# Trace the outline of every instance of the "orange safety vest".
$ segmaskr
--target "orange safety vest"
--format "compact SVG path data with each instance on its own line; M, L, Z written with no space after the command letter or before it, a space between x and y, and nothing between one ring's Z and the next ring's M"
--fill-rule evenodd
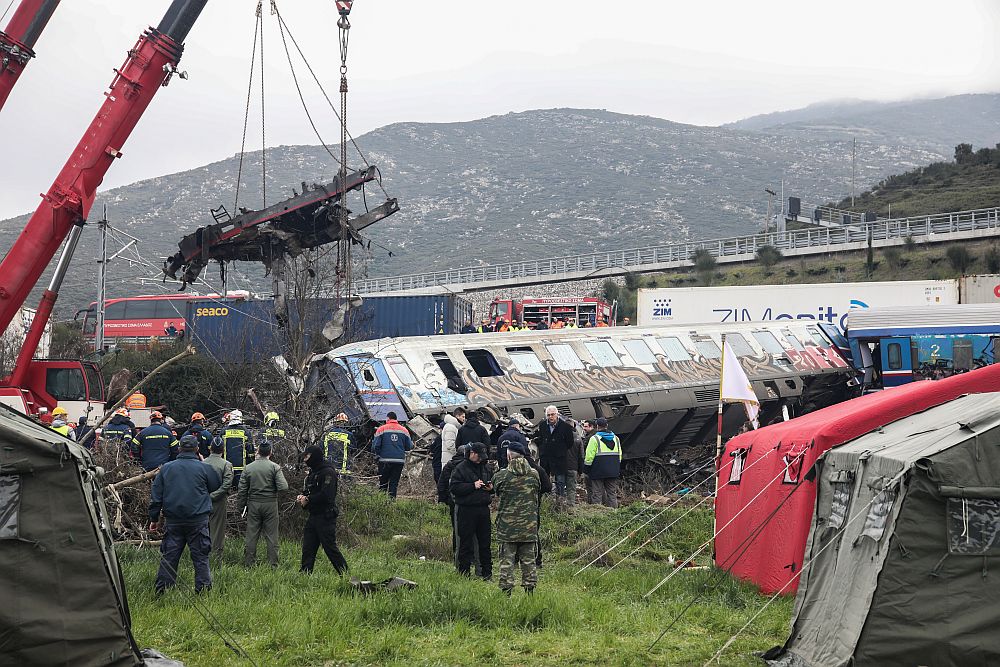
M135 393L130 395L126 401L126 407L130 409L141 409L146 407L146 396L141 393Z

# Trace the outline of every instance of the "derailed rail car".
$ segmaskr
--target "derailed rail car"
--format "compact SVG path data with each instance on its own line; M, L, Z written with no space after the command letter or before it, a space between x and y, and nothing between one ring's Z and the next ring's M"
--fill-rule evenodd
M795 415L844 400L856 394L856 373L841 354L832 336L814 322L794 320L777 322L607 328L380 339L342 346L314 359L310 381L358 423L382 422L390 409L403 419L421 416L432 421L459 406L478 411L487 423L516 413L536 422L543 417L545 405L555 405L564 416L578 419L604 417L621 437L625 458L637 459L713 440L716 434L723 333L738 357L761 402L762 423L781 418L783 406ZM723 436L734 435L746 422L742 405L727 405L724 411Z

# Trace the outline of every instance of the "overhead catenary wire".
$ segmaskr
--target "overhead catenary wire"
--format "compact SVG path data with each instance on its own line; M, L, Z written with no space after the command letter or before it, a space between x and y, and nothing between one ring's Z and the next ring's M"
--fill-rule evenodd
M605 551L577 571L574 575L575 577L599 561L610 553L616 548L636 534L643 528L651 523L681 502L687 496L682 496L677 499L663 508L656 514L634 529L628 534ZM689 495L714 477L710 477L705 479L690 490ZM643 546L648 543L647 541Z
M253 88L253 78L256 62L256 58L258 37L262 26L261 7L258 1L252 50L251 49L250 67L244 120L236 186L233 215L237 215L239 210L239 198L243 166L245 155L246 138L250 112L251 100Z
M647 598L654 593L671 579L688 563L698 556L727 528L766 491L773 483L786 474L786 470L782 469L775 477L762 487L758 493L752 498L721 528L716 530L710 539L703 543L700 548L672 571L647 593L642 597ZM806 452L803 452L795 458L802 458ZM792 465L790 461L788 465Z
M723 568L714 573L716 579L710 588L708 584L703 585L700 591L696 593L688 603L661 632L647 650L652 650L656 645L697 602L704 598L704 596L713 592L723 583L727 580L730 573L740 559L753 544L756 539L796 491L804 485L800 481L792 490L769 514L736 548L733 553L723 562Z
M780 597L789 586L804 573L809 566L828 548L838 540L830 538L812 557L805 561L799 571L792 574L786 582L735 634L731 636L715 654L704 663L703 667L708 667L713 661L717 661L722 655L738 638L774 601ZM907 470L903 470L895 476L856 513L839 529L833 535L839 536L859 517L866 514L872 504L890 489L894 489L896 483L906 474Z
M621 562L625 562L668 530L687 514L685 514L669 524L647 539L630 552L617 563L613 564L610 568L601 575L603 577L618 566ZM744 472L751 469L759 462L765 460L770 453L777 450L771 449L763 456L758 459L745 468ZM724 472L725 468L735 464L735 458L726 465L720 468L716 475L720 475ZM711 498L713 499L717 497L717 489L707 496L706 499ZM715 476L702 481L703 484L716 477ZM690 561L690 558L682 563L682 565Z

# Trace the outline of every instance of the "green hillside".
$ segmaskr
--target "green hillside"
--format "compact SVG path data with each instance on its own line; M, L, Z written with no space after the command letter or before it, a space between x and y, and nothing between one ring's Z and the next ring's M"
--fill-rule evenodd
M830 206L860 212L872 210L882 217L890 216L901 217L993 207L1000 205L1000 146L975 150L970 143L956 145L954 162L938 162L881 180L876 186L857 197L852 207L850 197Z

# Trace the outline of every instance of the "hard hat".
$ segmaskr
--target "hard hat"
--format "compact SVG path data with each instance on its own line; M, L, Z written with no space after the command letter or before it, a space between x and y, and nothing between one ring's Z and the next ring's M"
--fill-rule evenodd
M243 419L242 411L238 410L232 410L228 415L228 421L231 423L241 423Z
M55 417L56 416L64 415L68 415L67 411L63 408L61 407L57 407L53 409L51 414Z
M280 417L276 411L271 411L266 414L264 418L266 423L276 423L280 421Z
M194 412L191 417L191 421L204 420L205 416L200 412Z
M150 415L150 419L153 420L162 420L163 416L161 412L157 411L153 411Z
M117 415L128 417L129 417L130 414L127 408L120 408L114 413Z
M340 412L333 419L334 422L343 423L347 423L349 420L348 416L344 413Z

